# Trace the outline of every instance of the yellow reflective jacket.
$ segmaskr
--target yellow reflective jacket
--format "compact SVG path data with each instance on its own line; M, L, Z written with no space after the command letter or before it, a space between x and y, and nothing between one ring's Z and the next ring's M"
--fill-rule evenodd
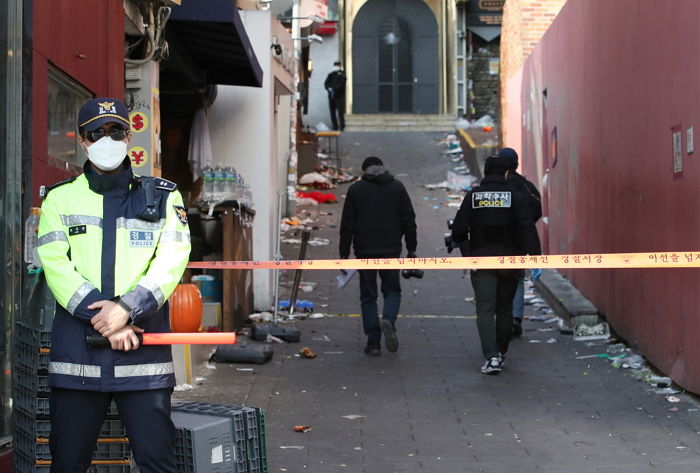
M128 308L132 323L149 332L169 332L168 298L178 284L189 258L190 239L186 210L175 184L165 179L135 176L127 159L121 172L114 175L99 175L87 162L82 175L52 187L43 203L38 235L38 251L49 286L57 301L56 314L53 323L49 375L49 385L62 388L107 391L154 389L174 386L174 373L170 346L143 346L132 352L114 351L110 348L89 346L84 342L87 335L96 334L89 320L99 312L86 307L99 300L120 300L122 306Z

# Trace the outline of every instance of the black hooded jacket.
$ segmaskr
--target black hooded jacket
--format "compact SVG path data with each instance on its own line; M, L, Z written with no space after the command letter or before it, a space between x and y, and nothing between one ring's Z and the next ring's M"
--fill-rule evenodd
M348 258L352 244L356 257L398 257L402 250L402 237L405 238L407 252L415 252L417 245L415 215L410 198L403 184L379 166L370 166L359 181L350 186L346 195L340 227L340 240L339 251L341 258Z

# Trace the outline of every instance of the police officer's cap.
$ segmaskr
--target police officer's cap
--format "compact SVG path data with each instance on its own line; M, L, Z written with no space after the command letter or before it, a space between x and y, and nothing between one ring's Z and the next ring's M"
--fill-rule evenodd
M113 98L103 98L90 99L81 107L78 113L78 128L82 127L89 131L94 130L108 123L115 122L123 126L128 130L130 127L130 123L127 109L125 105L121 100Z
M491 156L485 161L484 170L484 175L493 174L505 174L508 169L507 161L502 158L495 156Z
M506 163L509 169L513 169L517 168L519 159L517 153L514 149L510 148L503 148L498 152L498 157L503 159Z

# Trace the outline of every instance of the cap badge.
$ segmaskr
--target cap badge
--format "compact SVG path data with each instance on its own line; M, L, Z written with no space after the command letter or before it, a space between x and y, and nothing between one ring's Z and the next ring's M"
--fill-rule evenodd
M100 106L99 113L99 114L112 113L116 113L116 109L114 106L114 102L101 102L97 104Z

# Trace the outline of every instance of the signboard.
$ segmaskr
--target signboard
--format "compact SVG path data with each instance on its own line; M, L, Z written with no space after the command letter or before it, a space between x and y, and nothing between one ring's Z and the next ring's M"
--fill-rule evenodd
M300 17L318 16L326 21L328 18L328 0L300 0ZM300 26L303 28L310 26L314 21L305 19L300 21Z
M466 19L466 26L500 26L502 22L503 8L506 0L472 0L467 4Z

